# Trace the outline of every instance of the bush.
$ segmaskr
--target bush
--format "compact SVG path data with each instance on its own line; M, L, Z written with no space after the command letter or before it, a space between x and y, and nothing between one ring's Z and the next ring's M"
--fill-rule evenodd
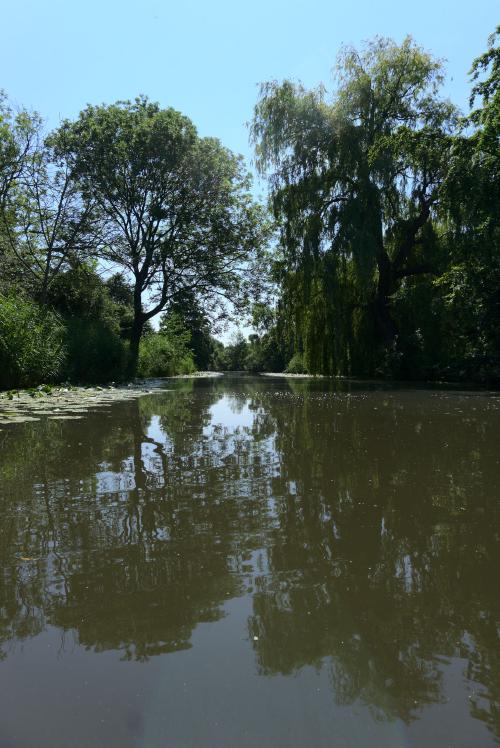
M57 276L49 290L49 302L61 314L67 329L68 362L64 373L66 378L76 382L108 382L112 380L118 381L124 378L127 366L128 344L126 337L132 312L121 299L127 300L127 288L121 279L116 277L110 279L111 291L91 267L79 266ZM117 298L112 298L111 290Z
M154 333L145 336L141 341L139 351L138 376L143 378L162 376L166 377L181 374L190 374L196 370L192 353L183 341L178 338L159 333Z
M305 364L304 359L302 353L295 353L285 369L286 373L295 374L307 374L308 370Z
M41 382L54 381L61 375L66 357L64 327L59 316L52 311L42 308L33 301L20 294L12 294L5 296L0 294L0 387L4 388L33 386Z
M67 327L67 338L68 364L64 371L67 378L75 382L98 382L120 381L124 376L126 370L128 357L128 342L120 337L118 323L105 319L69 318L66 323Z

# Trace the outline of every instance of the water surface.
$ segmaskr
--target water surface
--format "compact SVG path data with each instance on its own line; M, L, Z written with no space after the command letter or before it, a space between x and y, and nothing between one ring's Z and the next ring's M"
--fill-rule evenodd
M500 401L495 394L445 390L401 389L323 381L227 377L170 383L169 390L91 411L80 420L42 420L4 426L0 432L0 747L212 748L426 747L483 748L497 745L500 737Z

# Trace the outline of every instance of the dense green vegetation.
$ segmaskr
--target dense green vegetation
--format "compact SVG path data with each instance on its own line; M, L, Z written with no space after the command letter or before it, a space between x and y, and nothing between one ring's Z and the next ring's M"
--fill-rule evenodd
M326 374L378 375L405 378L459 378L491 380L500 378L500 177L499 162L500 106L500 50L492 36L487 52L473 63L471 105L476 107L466 119L440 94L443 66L408 38L399 46L385 39L374 39L362 52L349 48L342 50L337 67L337 87L331 95L321 86L311 91L289 81L263 84L252 127L260 171L269 177L272 208L281 231L275 272L279 288L277 315L293 355L293 367Z
M268 178L276 242L264 210L252 200L250 179L241 160L212 138L200 138L191 120L172 109L162 109L144 97L107 106L91 106L47 136L38 115L11 109L5 97L0 100L0 387L24 386L52 380L97 381L192 372L198 369L302 372L415 379L462 379L491 382L500 379L500 85L500 48L496 44L499 28L471 69L471 112L465 117L440 93L444 67L408 37L401 45L377 38L360 51L345 47L339 56L335 91L328 93L322 85L312 91L290 81L263 84L251 127L259 172ZM227 317L229 309L246 321L251 308L254 333L225 347L214 338L214 323ZM155 332L151 320L162 314L160 328ZM262 301L264 286L272 301Z
M74 122L65 121L55 133L44 134L40 117L24 111L14 112L3 97L0 106L0 387L13 387L69 378L73 381L105 381L138 375L147 376L186 373L211 364L215 347L210 335L210 322L227 315L227 304L239 312L256 290L251 264L260 259L269 229L263 209L250 197L250 179L241 160L213 138L200 138L190 120L172 109L163 109L143 97L133 102L119 102L111 106L87 107ZM163 312L163 320L158 332L153 331L150 320Z

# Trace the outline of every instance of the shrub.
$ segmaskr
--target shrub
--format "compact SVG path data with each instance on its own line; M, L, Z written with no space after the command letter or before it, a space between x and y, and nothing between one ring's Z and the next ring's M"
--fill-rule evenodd
M104 319L74 318L67 319L67 338L68 364L65 370L66 377L72 381L79 382L100 382L119 381L123 379L127 364L128 352L128 343L120 337L118 323Z
M302 353L295 353L285 369L286 373L295 374L307 374L308 370L305 364L304 359Z
M55 313L40 306L20 293L0 296L0 387L4 388L32 386L45 381L55 381L61 375L66 357L66 349L64 337L64 327L59 316Z
M176 337L158 333L154 333L145 336L140 342L138 370L138 377L173 376L179 374L190 374L196 370L192 353L183 341L179 341Z
M50 288L49 301L65 321L67 332L68 363L65 369L65 377L75 382L108 382L112 380L118 381L124 378L127 364L128 346L126 335L131 312L125 304L112 298L108 287L90 266L79 266L57 276ZM121 280L114 277L111 288L118 298L126 298L127 289Z

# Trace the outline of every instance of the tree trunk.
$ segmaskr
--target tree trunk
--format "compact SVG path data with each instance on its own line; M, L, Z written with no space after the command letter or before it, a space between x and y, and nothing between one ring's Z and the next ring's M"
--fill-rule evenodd
M134 378L137 373L139 354L139 347L143 329L142 310L139 315L135 314L130 337L130 346L128 367L127 374L128 378Z

